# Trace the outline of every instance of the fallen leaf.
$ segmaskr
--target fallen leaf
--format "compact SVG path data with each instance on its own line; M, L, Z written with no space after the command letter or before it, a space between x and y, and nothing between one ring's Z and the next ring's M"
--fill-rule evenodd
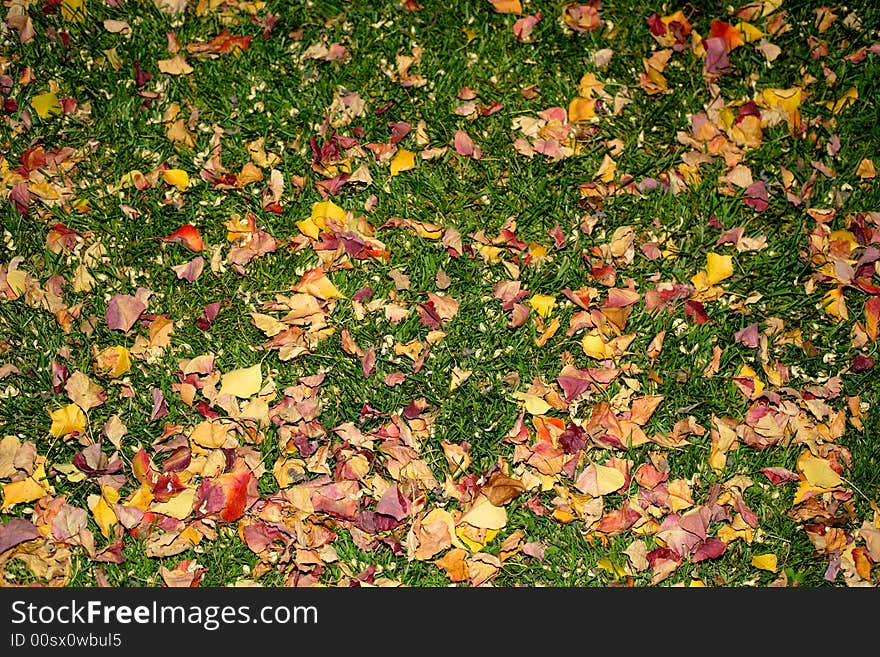
M522 6L520 0L489 0L494 9L497 13L501 13L522 14Z
M119 330L126 332L130 329L141 315L146 309L146 305L141 299L130 295L116 294L109 301L107 310L105 313L105 320L108 327L112 330Z
M93 363L93 369L97 375L113 379L121 377L129 371L131 367L131 362L129 352L125 347L118 345L104 348L96 354Z
M841 477L836 471L832 469L830 462L826 459L815 457L808 451L804 451L799 457L797 461L797 468L811 485L824 489L833 488L841 485L842 481Z
M52 92L48 92L32 97L31 104L34 109L41 118L47 118L53 115L61 114L63 110L60 102L56 94Z
M160 71L160 72L172 75L185 75L193 72L193 67L188 64L184 56L179 54L172 58L157 61L157 65Z
M722 281L733 275L733 260L732 256L718 254L711 252L707 254L706 269L708 283L713 285Z
M5 524L0 526L0 555L19 544L38 538L42 536L36 526L31 522L23 518L12 518Z
M241 398L248 398L254 395L260 391L262 384L261 364L257 364L250 367L237 369L227 372L222 375L221 382L220 394L229 394Z
M768 554L754 555L751 560L751 565L761 570L764 570L775 573L777 570L777 555L770 553L766 553Z
M191 223L184 224L167 236L161 238L162 241L182 244L194 252L199 252L203 250L205 244L198 229ZM182 185L184 190L188 184L188 176L187 182ZM186 176L185 172L182 173Z
M7 511L17 504L31 502L40 498L48 492L46 486L37 481L34 477L31 476L14 482L3 484L2 488L3 492L3 502L0 510Z
M543 415L550 411L553 407L541 397L530 393L516 392L513 396L517 399L523 401L526 411L533 415Z
M101 486L101 495L93 494L88 496L87 503L102 534L107 538L111 537L113 527L119 522L112 506L119 501L120 496L117 490L109 486Z
M175 187L180 191L184 191L188 188L190 181L188 173L181 169L166 169L162 175L163 179L166 183Z
M402 148L399 148L390 163L390 176L396 176L401 172L415 168L415 154L412 152Z
M507 523L507 514L504 508L493 505L488 497L482 494L478 496L473 504L463 516L459 519L459 523L465 523L480 529L484 529L501 530Z
M185 280L191 283L195 281L201 274L204 268L205 262L203 257L199 256L190 261L177 265L172 266L171 268L175 273L178 279Z
M51 420L50 432L54 437L58 437L81 433L85 431L87 421L86 416L82 409L76 403L72 403L64 407L50 412L49 413Z
M555 297L549 295L539 294L533 294L528 301L529 305L542 317L548 317L551 313L555 304Z
M65 389L71 401L84 411L88 411L92 408L99 406L106 401L107 396L103 388L92 381L82 372L78 370L72 373L65 384Z

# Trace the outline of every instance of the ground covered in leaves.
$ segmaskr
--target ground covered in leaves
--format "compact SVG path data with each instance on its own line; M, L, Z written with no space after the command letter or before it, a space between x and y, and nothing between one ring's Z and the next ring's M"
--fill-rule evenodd
M877 344L880 320L880 219L874 158L879 154L880 11L866 3L758 1L681 3L527 1L7 0L0 35L0 196L0 564L2 585L99 586L876 586L880 577Z

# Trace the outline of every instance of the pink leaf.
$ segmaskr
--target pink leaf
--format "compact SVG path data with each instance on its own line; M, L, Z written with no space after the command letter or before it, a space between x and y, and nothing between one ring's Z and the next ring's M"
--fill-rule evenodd
M727 47L725 41L720 37L714 37L703 40L703 44L706 50L705 61L705 71L709 74L719 74L727 72L730 66L729 60L727 56Z
M453 140L453 144L457 153L462 156L471 157L474 159L480 159L482 152L479 148L475 146L473 141L469 135L463 130L458 130L455 134Z
M540 11L533 15L529 15L519 19L513 24L513 30L516 40L520 42L526 42L530 41L530 35L537 24L541 19L541 13Z
M523 553L543 561L545 553L546 547L541 541L532 541L524 544L522 550Z
M134 296L117 294L110 300L105 316L105 320L108 326L112 330L128 331L139 317L146 309L145 303Z
M202 256L198 256L191 261L178 265L172 266L171 268L175 273L178 279L185 280L189 282L194 282L201 274L204 268L205 261Z
M397 521L401 521L408 516L411 506L408 500L400 491L395 484L386 490L376 507L376 512L380 514L392 517Z
M35 539L40 537L41 535L34 524L27 520L22 518L13 518L5 525L0 526L0 554L21 543Z
M152 388L152 394L153 404L150 419L151 421L165 417L168 413L168 407L162 391L160 388Z
M734 342L737 342L751 348L756 348L759 343L758 323L753 323L752 324L734 333Z

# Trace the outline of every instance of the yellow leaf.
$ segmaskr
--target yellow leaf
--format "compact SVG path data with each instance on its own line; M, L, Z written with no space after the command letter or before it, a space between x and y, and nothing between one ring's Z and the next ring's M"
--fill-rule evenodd
M131 367L131 362L129 352L124 346L118 345L105 348L95 356L93 368L98 375L107 377L112 379L120 377L129 371Z
M827 292L823 297L822 305L825 312L831 316L843 320L848 320L848 310L846 305L842 286L839 286Z
M38 499L47 493L47 489L32 477L27 477L21 480L9 483L3 485L3 501L2 510L6 510L19 503L27 503Z
M294 223L301 233L312 239L317 239L320 235L320 229L311 218L308 218Z
M412 152L402 148L399 148L390 164L390 172L391 176L396 176L401 172L415 168L415 154Z
M223 446L229 434L229 429L225 423L218 421L208 419L201 422L194 427L189 437L193 444L210 449L216 449Z
M463 525L456 528L454 535L453 542L458 545L464 545L473 552L479 552L498 535L498 530L477 530L473 529L468 525ZM482 535L482 539L477 538Z
M326 229L326 219L330 219L342 225L346 224L346 211L334 203L330 200L324 200L313 204L310 221L320 229Z
M569 123L576 123L590 120L596 117L595 108L596 100L577 96L570 101L568 109Z
M80 22L84 20L86 13L86 4L85 0L62 0L61 7L61 13L62 17L65 21Z
M840 485L842 480L839 474L833 470L829 461L825 459L815 457L807 450L800 455L797 461L797 468L806 478L811 485L823 488L832 488Z
M65 435L84 432L86 425L86 415L78 405L72 403L58 410L49 412L52 422L50 429L50 433L55 437L65 436Z
M858 93L857 88L853 87L848 90L836 101L827 101L824 105L831 110L833 114L837 114L844 109L854 104L858 97Z
M585 354L598 360L613 358L614 352L611 347L597 330L593 329L584 336L582 340L582 347Z
M799 86L787 89L765 89L762 93L763 99L770 107L782 110L789 113L795 112L798 108L802 99L802 90Z
M470 377L472 373L472 370L466 370L455 366L452 371L450 381L450 390L456 389Z
M261 367L259 363L248 368L241 368L227 372L222 376L220 394L230 394L240 398L248 398L260 391L262 380Z
M486 262L494 264L500 262L502 250L501 247L478 244L476 246L477 251Z
M146 484L142 484L130 497L125 506L130 506L146 512L148 509L154 498L151 490Z
M765 388L765 384L761 380L756 374L755 370L746 364L743 364L736 376L736 378L751 378L754 386L754 390L751 397L754 398Z
M616 174L616 162L612 159L610 155L606 154L597 172L593 177L598 178L603 182L607 183L612 182Z
M122 65L122 61L115 47L111 49L107 49L103 50L103 52L114 71L119 71Z
M597 487L599 496L605 495L616 491L623 487L626 481L625 477L620 471L615 468L598 464L594 464L596 475Z
M601 557L596 564L597 567L619 578L624 578L627 574L623 567L615 563L607 557Z
M544 415L552 409L552 406L546 402L543 398L533 394L528 393L516 392L513 396L517 399L523 401L526 411L533 415Z
M815 486L805 480L801 480L798 484L797 489L793 498L792 504L795 505L799 504L808 498L809 494L814 493L823 493L828 492L826 488Z
M56 94L52 92L47 92L36 96L31 99L31 104L34 109L41 118L47 118L51 115L61 114L63 110L59 100Z
M746 42L752 42L757 40L764 36L764 33L758 28L750 23L742 21L735 27L741 32L744 37Z
M196 493L196 488L190 487L185 489L167 501L162 503L153 503L150 508L151 512L157 513L181 520L185 519L192 512Z
M294 287L294 291L308 294L319 299L327 300L335 298L343 298L344 296L326 275L321 268L316 268L306 272L301 279Z
M540 260L546 257L548 252L547 247L539 243L535 242L529 242L528 249L529 253L533 260Z
M53 469L64 475L67 482L76 483L86 480L88 476L71 463L57 463L53 465Z
M536 294L529 298L529 305L534 309L536 313L542 317L547 317L550 315L555 304L555 297L548 295Z
M163 180L167 183L178 188L180 191L184 191L188 188L189 182L189 177L187 172L181 169L168 169L163 172Z
M751 565L759 569L771 572L777 572L777 556L771 552L766 554L752 556Z
M106 538L110 538L113 526L117 524L118 519L112 507L120 498L119 492L109 486L101 486L101 495L94 494L87 497L87 504L93 515L102 533Z
M585 73L579 81L578 90L578 95L583 98L589 99L595 95L597 96L604 95L607 97L608 94L604 92L604 83L600 82L593 73Z
M535 340L536 346L540 348L544 346L550 338L554 336L562 324L558 318L554 317L550 321L542 333Z
M253 312L251 314L253 324L263 332L268 337L272 337L286 330L288 325L269 315Z
M709 285L714 284L726 279L733 274L732 256L718 254L711 252L707 254L707 263L706 268L707 278Z
M480 494L476 499L474 503L468 511L460 518L459 523L466 523L476 528L483 529L499 530L506 526L507 520L506 510L502 507L495 506L491 502L484 494Z

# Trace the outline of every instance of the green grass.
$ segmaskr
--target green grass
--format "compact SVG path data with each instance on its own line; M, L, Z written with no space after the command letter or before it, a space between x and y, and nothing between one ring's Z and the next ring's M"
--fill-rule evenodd
M648 552L664 546L651 531L599 535L593 515L562 522L551 514L563 495L578 494L573 478L558 472L505 506L506 524L482 550L493 556L515 530L546 548L543 560L517 552L489 580L497 586L675 586L698 580L710 586L767 586L784 573L790 586L877 585L880 568L871 561L858 578L825 578L830 556L816 552L804 525L825 523L863 548L862 523L874 524L879 495L876 370L851 371L856 353L878 358L877 342L854 343L870 293L851 285L843 289L849 317L838 320L822 310L822 297L834 284L817 280L807 241L819 223L806 209L835 209L831 230L851 230L856 213L877 212L876 182L855 175L860 162L878 153L876 52L855 63L845 57L877 42L880 12L869 3L850 3L824 32L815 23L820 2L783 2L789 31L764 37L783 50L771 65L751 41L729 52L730 70L710 84L690 47L673 55L666 69L668 93L649 95L638 84L643 61L659 49L646 20L682 8L698 34L707 38L712 20L741 21L720 3L673 5L603 2L604 29L578 34L562 28L565 3L534 1L524 11L543 14L528 43L514 40L514 16L495 13L489 2L423 2L421 11L405 11L401 2L268 2L250 13L236 2L198 16L194 2L175 17L144 1L112 7L91 1L82 23L30 6L36 37L22 44L12 29L4 34L2 66L19 109L2 115L0 189L8 198L24 150L74 148L79 161L63 175L43 174L66 195L62 202L41 201L38 175L28 182L33 200L25 216L3 201L0 274L13 262L35 280L30 295L7 295L0 275L0 364L16 368L0 381L0 436L15 436L45 460L51 494L4 507L0 517L47 522L39 507L58 497L83 510L101 485L95 476L69 482L54 466L67 464L117 414L128 428L120 449L123 502L138 488L130 460L141 446L161 465L157 439L172 425L183 440L204 417L179 397L180 360L212 352L217 374L258 364L275 385L274 406L303 378L322 372L312 445L329 451L304 477L340 480L345 444L333 430L350 421L376 443L361 450L369 465L359 496L360 509L374 510L377 492L396 480L378 434L414 400L425 399L427 428L412 445L439 485L425 491L419 519L435 508L459 514L495 468L535 483L535 465L516 461L537 438L532 414L524 413L528 440L519 452L506 437L524 410L515 396L537 382L554 388L563 365L600 366L582 350L583 330L566 333L577 310L561 292L593 286L598 310L610 288L590 268L612 264L618 289L632 286L640 295L620 333L635 335L627 351L612 364L625 370L610 385L547 417L586 423L595 404L607 401L621 417L640 394L664 396L643 430L660 441L610 450L588 443L575 470L611 458L668 463L669 478L689 481L693 509L707 503L739 475L752 479L742 498L759 519L751 536L731 541L720 558L683 562L659 582L623 551L640 539ZM448 586L453 580L433 560L407 558L407 536L416 517L368 538L328 513L295 511L287 502L280 512L294 536L287 549L256 553L240 538L264 502L231 523L209 517L218 535L175 555L151 557L147 540L123 533L123 563L100 563L75 544L56 584L95 587L99 573L113 586L163 586L162 571L189 559L206 568L199 585L220 587L255 578L264 586L289 586L298 572L330 586L344 585L372 564L376 578L409 586ZM373 184L346 185L330 200L369 223L390 258L340 259L327 275L343 295L325 319L335 332L304 355L283 361L250 318L274 301L321 261L313 243L293 247L319 195L310 147L336 96L359 93L366 111L334 131L363 145L387 143L396 121L413 127L399 146L416 153L417 167L394 176L365 148L352 154L352 169L367 165ZM678 138L717 93L733 114L762 90L804 86L803 135L793 136L784 122L765 126L760 147L744 150L740 162L768 186L769 208L757 213L718 181L730 168L719 155L698 166L699 181L675 193L663 189L589 197L583 193L614 143L617 174L663 181L691 149ZM594 73L610 95L578 154L558 161L518 154L514 121L553 107L567 108L584 73ZM109 329L103 318L113 294L134 294L139 286L152 291L147 311L175 321L169 345L148 359L136 358L122 382L100 379L91 369L95 351L149 337L147 321L125 333ZM791 516L796 484L770 485L761 468L798 468L798 457L811 446L817 457L842 460L846 501L822 503L834 520ZM698 326L687 319L684 297L653 313L645 297L662 283L689 284L712 252L734 256L721 299L704 301L709 322ZM267 179L238 188L214 188L198 175L213 150L233 175L251 160L247 144L262 137L285 181L280 214L261 209ZM107 401L90 410L83 435L52 437L49 413L71 402L64 388L53 390L53 361L88 374L107 391ZM277 504L276 460L294 456L286 431L308 429L253 422L236 455L258 454L258 495ZM751 401L733 383L746 364L766 383L773 409L790 420L784 439L759 450L746 442ZM554 295L560 328L539 348L536 316L512 330L492 287L514 277L528 294ZM229 265L226 221L248 214L277 241L277 251L253 258L240 273ZM443 269L459 310L432 346L418 312ZM196 226L206 243L204 273L190 284L170 269L196 256L184 246L160 240L187 222ZM506 248L497 262L478 254L479 238L490 243L514 219L516 239L548 248L543 261L524 263L525 249ZM133 169L148 175L162 165L187 170L192 184L181 194L160 182L145 190L117 185ZM712 418L731 418L742 434L721 472L709 467ZM400 218L459 230L466 253L450 254L442 243L385 223ZM842 437L813 440L808 430L826 419L810 414L805 401L816 397L847 418ZM209 41L223 29L252 38L246 51L201 58L185 46ZM5 585L44 581L21 557L40 538L0 555ZM380 309L361 318L350 296L369 285L373 300L392 299L411 311L397 324ZM78 101L78 114L39 117L30 100L49 89ZM52 276L62 279L62 305L78 313L66 331L34 294L52 287ZM72 253L46 249L46 234L58 222L86 236ZM500 111L473 119L454 114L463 86L477 90L477 106L502 103ZM170 58L168 32L173 32L194 72L187 75L162 74L157 61ZM76 293L71 286L85 247L105 249L88 267L96 287ZM719 223L768 244L758 251L718 245ZM192 147L166 138L166 111L175 103L193 138ZM376 372L365 379L360 359L343 351L342 328L362 350L376 349ZM466 444L471 461L467 476L450 471L443 443ZM635 480L602 498L604 513L640 499ZM607 256L615 230L628 225L634 233L632 257ZM450 143L458 130L465 130L484 153L480 160L458 156ZM351 56L335 62L304 57L314 44L342 44ZM733 334L753 323L769 334L766 349L735 343ZM663 444L679 422L689 418L706 431L678 445ZM793 194L812 178L812 191L800 206L789 202L782 187L783 167L794 175ZM421 369L391 347L416 340L431 350ZM422 53L409 70L426 84L406 87L398 79L396 57L413 55ZM712 538L733 521L737 510L728 498L706 528ZM859 98L835 115L825 106L852 87ZM752 567L752 556L771 553L779 559L776 574ZM790 379L774 386L761 367L778 363L789 370ZM169 414L151 421L154 387L163 391ZM846 401L853 395L868 404L859 430ZM196 324L206 303L222 309L207 331ZM880 229L869 213L856 260ZM99 551L109 543L90 511L87 524ZM840 374L841 395L822 396L814 390ZM111 33L102 26L106 19L129 21L131 34ZM653 241L669 256L650 260L639 247ZM661 331L666 341L655 360L645 352ZM396 290L389 271L406 273L410 289ZM302 531L331 535L326 545L310 545ZM601 70L592 55L607 47L615 54ZM705 376L716 345L723 350L716 374ZM455 367L472 372L459 387L449 387ZM775 328L800 332L802 342L779 340ZM422 162L419 151L447 146L444 155ZM133 63L154 77L137 89ZM29 465L0 481L4 487L32 471ZM549 233L557 224L566 240L557 250ZM672 508L645 511L660 525ZM383 378L400 370L406 379L392 388ZM317 570L302 551L314 549L321 554ZM815 162L835 170L833 178L816 171ZM266 38L258 21L276 20ZM113 49L122 64L115 70L106 52ZM617 93L630 101L613 113ZM362 418L365 404L383 415ZM428 144L415 141L422 121ZM751 21L766 33L766 17ZM521 91L536 84L535 98Z

